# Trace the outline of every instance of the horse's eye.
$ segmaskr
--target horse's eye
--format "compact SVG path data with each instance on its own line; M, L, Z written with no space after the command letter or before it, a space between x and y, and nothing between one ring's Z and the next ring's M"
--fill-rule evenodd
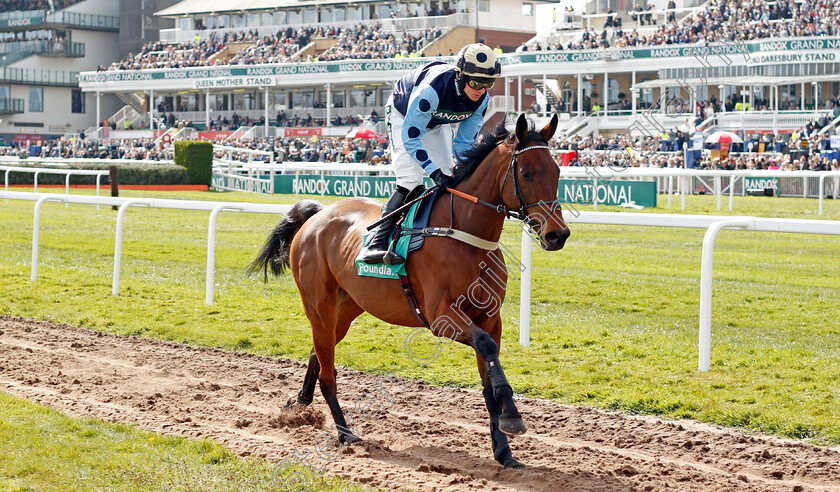
M520 172L521 175L524 180L529 181L532 179L531 175L527 170L523 169Z

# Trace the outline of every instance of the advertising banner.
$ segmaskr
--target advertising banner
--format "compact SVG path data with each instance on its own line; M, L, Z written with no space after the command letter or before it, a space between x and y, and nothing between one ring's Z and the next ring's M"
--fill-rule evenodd
M598 204L613 205L620 205L626 203L647 207L656 207L657 201L656 181L618 181L598 180L596 189L593 180L583 179L561 179L559 184L558 199L569 203L592 204L595 198Z

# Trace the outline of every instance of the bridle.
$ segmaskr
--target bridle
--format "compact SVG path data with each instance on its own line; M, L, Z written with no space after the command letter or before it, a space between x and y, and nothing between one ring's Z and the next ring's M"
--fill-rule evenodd
M542 224L533 219L528 216L527 209L533 207L541 207L548 206L546 217L556 211L561 205L560 201L556 199L552 201L541 200L536 202L529 203L524 199L521 188L516 157L521 154L529 150L538 149L545 149L550 151L549 145L534 145L518 150L512 150L511 159L501 187L501 193L503 193L508 176L512 173L513 179L514 191L519 209L518 212L510 209L503 204L503 199L497 209L500 213L505 213L507 217L521 220L535 232L539 234Z
M556 199L550 202L544 200L528 203L523 196L518 175L518 167L516 157L520 154L532 149L543 149L550 150L549 145L534 145L518 150L513 149L510 162L501 187L499 205L495 205L486 201L451 188L446 190L454 196L458 196L479 205L485 206L505 215L509 218L520 220L535 233L539 233L542 227L541 223L529 217L526 209L537 206L544 207L548 205L545 220L561 206L561 202ZM514 210L506 206L502 197L508 176L512 174L513 178L514 192L517 200L518 210ZM450 217L454 216L450 210Z

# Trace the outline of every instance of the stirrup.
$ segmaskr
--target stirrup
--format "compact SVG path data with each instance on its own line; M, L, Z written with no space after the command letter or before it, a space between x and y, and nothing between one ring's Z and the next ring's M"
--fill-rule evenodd
M389 250L385 254L382 259L382 263L389 265L399 265L405 263L406 259L394 252Z

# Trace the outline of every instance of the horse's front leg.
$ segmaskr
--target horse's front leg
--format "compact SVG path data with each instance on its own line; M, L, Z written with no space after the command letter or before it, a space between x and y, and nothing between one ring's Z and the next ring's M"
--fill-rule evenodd
M488 395L492 395L493 399L501 406L501 412L498 419L499 425L499 430L507 434L514 435L524 434L527 430L513 399L513 390L507 380L498 357L499 352L498 343L490 334L477 326L473 326L471 331L472 339L472 345L480 358L479 363L479 370L484 369L486 373L484 394L486 399ZM492 411L488 400L488 410ZM484 362L483 368L480 363Z
M492 385L488 376L486 362L476 353L479 372L481 376L483 388L483 394L488 411L490 415L490 426L492 446L494 458L506 468L524 469L523 465L513 457L506 434L499 429L499 421L502 409L495 397Z
M505 376L498 358L501 333L501 321L496 319L487 324L489 332L473 323L467 324L467 329L463 330L450 326L444 327L440 320L452 320L448 315L437 319L432 328L436 335L440 337L446 336L473 347L476 352L479 373L481 377L485 402L490 415L492 447L494 458L506 468L524 468L522 464L513 458L506 433L514 435L525 433L525 426L513 400L513 391Z

